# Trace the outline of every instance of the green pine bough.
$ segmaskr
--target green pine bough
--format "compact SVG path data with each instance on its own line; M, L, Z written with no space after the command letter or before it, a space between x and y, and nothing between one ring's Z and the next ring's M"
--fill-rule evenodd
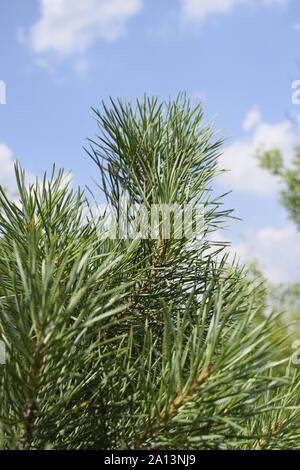
M213 189L222 142L215 137L211 124L205 126L201 104L193 106L181 94L176 100L159 104L157 100L145 98L134 105L120 100L103 107L102 113L95 110L100 132L86 150L99 169L99 185L108 203L118 210L121 194L125 193L130 203L148 208L153 204L202 204L205 211L204 237L201 244L183 237L122 239L102 236L104 215L93 207L88 194L72 188L63 171L55 172L32 185L26 184L24 171L17 165L18 202L11 201L2 188L0 194L0 338L5 346L5 364L0 365L0 447L6 449L283 449L300 448L299 404L299 370L291 362L286 340L286 330L276 312L265 315L265 289L263 283L249 275L246 270L228 259L225 244L211 242L213 233L227 223L232 212L223 208L223 196L215 196Z

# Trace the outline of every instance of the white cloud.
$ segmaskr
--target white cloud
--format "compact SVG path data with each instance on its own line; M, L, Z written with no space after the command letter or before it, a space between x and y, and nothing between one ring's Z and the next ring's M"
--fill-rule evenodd
M46 70L47 72L53 76L55 75L55 69L50 63L50 62L43 57L36 57L34 60L34 64L42 69Z
M257 106L254 106L247 114L243 123L243 129L247 131L251 130L253 127L261 121L261 115L260 111Z
M1 169L0 178L0 185L7 189L8 193L12 194L16 188L15 180L14 175L14 163L12 157L12 152L10 148L4 143L0 143L0 165Z
M207 18L213 15L222 14L227 14L232 12L236 8L242 5L265 6L284 6L288 4L289 0L181 0L181 8L182 14L185 19L189 21L200 23L204 22Z
M251 262L254 258L258 260L261 269L266 278L275 283L286 282L300 281L299 264L300 266L300 234L294 226L288 226L281 228L276 228L271 226L267 226L257 231L249 230L240 242L231 246L231 254L236 253L239 258L242 262Z
M279 6L284 6L288 5L288 4L290 0L263 0L263 2L264 4L272 6L272 5Z
M1 170L0 177L0 185L5 188L10 198L14 198L17 192L17 186L15 176L13 154L12 150L4 143L0 143L0 166ZM34 176L30 173L26 171L26 181L30 182L34 180Z
M74 67L77 74L85 76L89 70L90 66L90 62L87 59L83 58L79 58L79 59L75 61Z
M49 51L53 51L63 56L81 53L85 52L95 39L100 38L110 42L116 40L124 33L127 20L141 10L143 0L40 0L41 16L39 20L32 26L29 36L29 42L35 53L44 53Z
M273 283L290 282L300 282L300 276L299 268L300 262L300 234L294 225L290 225L280 228L269 226L263 227L257 231L249 227L239 241L228 246L226 250L229 254L229 262L235 260L242 264L248 264L256 260L259 268L265 277ZM228 239L218 232L211 237L213 242L229 243Z
M276 179L266 171L260 168L256 155L258 149L270 150L276 148L280 150L286 162L290 161L293 155L294 149L299 141L299 138L296 131L294 131L291 122L285 121L274 124L265 123L261 121L260 114L258 108L254 113L252 109L247 115L244 123L244 127L249 129L254 126L253 132L247 134L242 138L238 139L226 148L223 155L220 160L220 165L229 171L221 175L219 178L220 183L227 188L243 192L252 192L266 195L271 194L278 189L278 183Z
M245 3L245 0L181 0L183 13L186 19L200 22L206 19L207 16L214 14L222 14L231 12L239 3Z

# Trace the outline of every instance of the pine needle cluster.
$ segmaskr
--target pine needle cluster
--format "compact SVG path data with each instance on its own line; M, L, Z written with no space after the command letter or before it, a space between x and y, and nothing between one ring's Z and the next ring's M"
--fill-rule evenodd
M72 188L63 171L56 171L31 185L26 185L24 171L17 165L18 202L10 201L4 190L0 189L0 339L5 345L5 364L0 366L0 447L7 449L274 449L298 448L300 444L299 408L299 372L291 362L277 313L264 316L264 285L252 280L244 269L229 261L225 244L212 242L212 235L226 224L232 212L223 208L223 196L215 196L214 184L222 142L215 137L212 125L204 124L201 104L193 106L181 94L177 100L159 104L157 100L145 98L135 104L114 100L100 112L94 109L99 126L99 135L91 141L87 151L99 170L99 184L107 202L117 210L121 195L125 193L131 205L174 204L202 204L205 212L204 236L202 242L181 237L120 239L102 236L104 216L89 206L87 193Z

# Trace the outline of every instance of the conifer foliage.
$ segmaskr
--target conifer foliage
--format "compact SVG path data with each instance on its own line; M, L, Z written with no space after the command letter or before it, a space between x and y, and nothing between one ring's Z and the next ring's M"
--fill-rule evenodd
M94 110L99 126L99 135L90 141L87 151L99 170L98 182L108 203L118 211L121 197L125 193L130 205L144 206L150 210L152 204L202 204L205 213L204 235L201 240L174 236L164 239L159 230L158 237L114 238L105 236L105 216L91 206L89 194L71 188L69 180L61 170L31 185L26 185L24 171L17 165L18 202L9 200L3 188L0 194L0 339L5 345L5 364L0 365L0 446L6 449L268 449L297 448L300 444L299 407L299 373L289 359L290 351L282 360L285 343L277 312L264 316L264 286L250 278L244 269L228 260L226 246L212 241L212 234L227 222L231 212L223 208L223 196L216 196L212 189L222 142L216 139L211 124L205 126L201 104L192 106L182 94L176 100L164 103L146 97L134 104L113 100L100 111Z

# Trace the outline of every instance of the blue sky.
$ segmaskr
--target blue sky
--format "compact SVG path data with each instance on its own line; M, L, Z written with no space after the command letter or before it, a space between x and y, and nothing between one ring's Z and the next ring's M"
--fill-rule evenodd
M293 124L290 116L297 121L300 107L292 104L291 82L300 78L300 2L296 0L25 0L3 0L0 5L0 78L6 85L6 105L0 105L0 183L14 190L12 163L17 158L32 175L40 175L54 163L73 172L77 183L90 185L95 169L84 153L85 138L94 136L97 129L90 108L100 106L100 100L118 96L137 97L145 93L164 99L184 89L193 100L197 98L203 101L206 119L215 118L216 126L228 140L220 165L232 169L227 176L218 180L218 191L234 190L226 202L242 220L221 236L233 242L233 248L244 261L257 257L265 274L274 281L300 280L300 237L277 201L279 184L259 169L253 155L256 148L262 144L267 148L276 145L284 151L285 159L289 160L299 137L299 124Z

